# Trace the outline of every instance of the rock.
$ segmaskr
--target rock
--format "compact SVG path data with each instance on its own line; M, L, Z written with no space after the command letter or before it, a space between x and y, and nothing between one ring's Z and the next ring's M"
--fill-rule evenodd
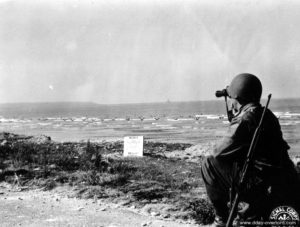
M56 165L54 164L52 164L48 167L51 169L56 169Z
M151 216L159 216L161 214L157 212L151 212L151 214L150 212Z
M38 144L42 144L46 143L51 142L51 137L43 135L38 135L40 136L35 136L27 140L29 142L35 143Z
M0 146L4 146L8 143L7 140L3 140L0 145Z
M124 201L120 201L119 204L121 206L125 206L130 204L131 202L131 200L122 200Z
M168 200L169 199L164 197L162 200L163 203L167 202Z
M172 215L168 214L163 214L162 217L164 218L168 218Z
M97 195L94 195L92 203L97 203L98 200Z
M209 155L213 148L214 144L212 143L206 143L202 144L198 144L190 147L186 149L185 148L185 153L193 156L205 156Z

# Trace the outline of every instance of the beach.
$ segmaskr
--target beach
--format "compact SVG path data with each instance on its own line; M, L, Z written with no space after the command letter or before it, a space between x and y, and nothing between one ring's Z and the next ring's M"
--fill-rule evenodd
M154 116L153 111L149 106L141 112L125 116L124 106L120 106L109 115L99 115L92 111L86 105L65 113L61 106L55 113L48 112L49 106L41 108L41 104L34 108L29 106L26 112L24 107L13 108L14 117L9 111L2 111L0 127L1 132L0 141L2 153L1 159L0 174L4 195L10 195L9 189L18 193L19 189L32 199L31 194L34 190L49 192L54 197L58 195L61 189L63 199L77 199L87 201L93 201L100 206L117 207L156 219L178 224L191 225L205 225L211 223L214 217L213 209L207 197L200 173L200 164L202 159L211 152L217 141L223 137L228 127L227 117L221 113L206 111L193 111L191 102L182 113L177 109L178 114L171 114L175 107L165 110L167 104L162 105L164 108ZM300 116L299 112L279 111L274 111L280 122L284 136L291 146L290 155L296 165L299 161L299 136ZM143 158L129 158L123 156L124 148L124 140L125 136L143 136ZM80 115L82 110L88 110L86 116ZM6 219L9 227L10 218L6 215ZM93 215L97 215L97 205L96 207ZM120 220L121 226L127 225ZM154 225L152 221L152 226L161 226L161 224ZM118 116L117 112L123 113ZM180 108L183 104L176 107Z

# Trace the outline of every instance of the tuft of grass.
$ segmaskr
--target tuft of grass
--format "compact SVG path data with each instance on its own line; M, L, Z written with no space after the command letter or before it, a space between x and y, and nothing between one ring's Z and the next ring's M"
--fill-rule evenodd
M207 225L205 224L210 224L214 221L215 215L213 207L211 203L204 199L198 199L189 203L189 205L187 206L192 212L191 216L197 223Z
M84 187L80 189L79 190L76 194L76 197L86 199L92 199L107 198L109 197L103 188L99 186L87 186L89 187Z

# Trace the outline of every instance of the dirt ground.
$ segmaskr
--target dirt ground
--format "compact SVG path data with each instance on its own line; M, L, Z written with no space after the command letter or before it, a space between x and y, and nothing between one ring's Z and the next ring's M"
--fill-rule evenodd
M118 204L109 203L99 200L69 198L65 189L59 188L51 191L35 190L24 190L24 188L12 188L9 184L2 183L0 186L0 214L1 226L69 226L122 227L146 226L159 227L193 227L198 225L191 223L159 217L154 214L149 216L144 214L139 210L134 207L125 207Z

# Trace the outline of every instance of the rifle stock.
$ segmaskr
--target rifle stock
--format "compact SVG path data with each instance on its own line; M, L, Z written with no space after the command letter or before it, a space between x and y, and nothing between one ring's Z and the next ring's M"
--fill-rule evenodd
M270 94L269 93L267 102L265 107L264 108L259 124L256 129L251 142L247 155L244 165L243 164L242 174L240 178L236 193L234 197L233 203L231 204L231 208L228 219L226 225L226 227L230 227L232 226L233 220L237 212L237 209L240 197L240 194L244 185L246 181L246 178L250 164L252 160L255 150L259 136L260 135L261 127L264 117L266 110L267 109L272 95Z

